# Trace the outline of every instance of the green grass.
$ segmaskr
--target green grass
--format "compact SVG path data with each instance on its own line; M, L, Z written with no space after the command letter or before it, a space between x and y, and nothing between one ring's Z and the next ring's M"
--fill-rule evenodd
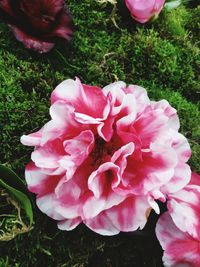
M199 79L200 63L199 34L200 20L200 6L192 9L182 7L169 13L163 12L154 24L139 25L134 23L122 2L118 5L114 17L119 28L115 27L112 18L112 5L102 5L90 0L70 0L68 1L77 29L73 41L69 44L60 43L55 50L45 55L39 55L26 49L14 38L6 25L0 22L0 121L1 143L0 156L1 162L6 164L23 176L25 164L29 161L32 148L25 147L19 143L20 135L38 130L49 118L48 112L50 95L54 87L60 82L67 78L79 77L84 83L104 86L117 80L123 80L127 82L144 86L147 90L151 99L166 99L177 109L181 122L181 131L188 139L193 151L193 155L190 161L193 170L200 172L199 156L200 152L200 112L199 105L200 83ZM56 223L42 214L35 207L35 228L28 234L20 236L9 242L0 244L0 266L13 266L17 267L42 266L45 261L46 266L87 267L162 267L161 258L162 252L157 242L153 237L143 236L139 233L123 234L113 237L102 237L81 226L71 232L62 232L57 230ZM149 230L152 235L153 230ZM150 223L147 227L151 227Z

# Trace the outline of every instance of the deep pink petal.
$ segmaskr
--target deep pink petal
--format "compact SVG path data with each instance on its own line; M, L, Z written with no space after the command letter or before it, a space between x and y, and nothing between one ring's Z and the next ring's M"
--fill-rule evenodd
M112 83L109 85L105 86L102 90L105 96L108 97L111 104L111 115L113 116L119 113L120 108L121 110L121 105L123 101L125 94L122 89L126 87L126 84L123 82L119 81L119 82Z
M113 136L114 131L113 129L114 117L110 116L112 117L107 118L105 122L101 122L97 127L97 129L99 136L107 142L109 142Z
M56 211L64 217L64 218L69 219L73 219L81 215L81 203L80 199L83 193L84 192L84 188L81 188L79 184L75 181L72 179L68 180L64 177L57 185L55 189L55 197L57 201ZM87 190L87 188L85 188L85 190Z
M30 16L34 16L39 17L37 16L41 15L41 11L46 12L46 14L50 15L54 17L59 12L63 9L64 5L64 1L62 0L39 0L41 1L36 0L32 0L30 1L19 1L21 2L20 5L21 9L25 12L26 11Z
M192 174L190 182L190 186L191 186L195 185L200 186L200 175L194 172L192 172Z
M50 51L54 46L54 43L45 41L37 38L33 36L31 36L27 34L20 29L15 26L11 25L10 26L10 27L13 32L13 33L18 41L22 42L26 48L34 50L40 53L46 53Z
M103 93L110 99L111 109L110 116L115 116L118 114L125 116L131 114L129 113L135 112L135 105L136 107L135 100L135 96L132 94L128 94L130 93L125 94L124 89L125 91L126 85L124 82L115 82L103 88Z

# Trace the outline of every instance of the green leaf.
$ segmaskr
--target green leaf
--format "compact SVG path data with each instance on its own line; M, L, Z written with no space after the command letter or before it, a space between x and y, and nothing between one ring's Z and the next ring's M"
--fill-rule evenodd
M17 174L7 167L1 164L0 165L0 185L4 188L8 190L10 194L14 197L21 207L22 208L23 208L29 220L29 224L32 225L33 221L33 214L31 202L27 195L28 192L26 188L25 183Z
M5 184L7 184L25 193L27 193L27 191L25 181L24 181L13 171L9 168L2 164L0 164L0 179L1 179L7 183Z
M180 0L173 0L175 1L166 2L164 6L165 8L165 9L169 10L177 8L178 6L182 4L182 1Z

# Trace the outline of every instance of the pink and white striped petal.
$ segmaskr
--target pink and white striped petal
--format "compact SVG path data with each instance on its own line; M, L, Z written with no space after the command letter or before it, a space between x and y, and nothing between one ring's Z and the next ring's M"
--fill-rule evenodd
M180 128L180 124L176 109L171 106L167 100L162 100L157 102L151 101L151 106L156 110L162 110L166 116L167 116L169 120L168 121L168 126L176 131Z
M163 186L162 186L161 190L165 195L169 194L174 193L184 188L189 182L191 178L191 170L188 164L182 163L178 163L176 167L175 166L175 171L173 177Z
M200 182L199 185L188 184L187 186L186 186L181 190L175 193L168 196L169 201L168 199L167 205L169 212L174 222L178 228L184 232L188 232L191 236L200 240Z
M126 232L133 231L137 230L138 228L142 229L145 225L149 214L150 207L145 197L139 197L131 197L127 198L121 203L109 209L104 211L95 217L91 219L84 220L84 222L89 228L98 233L102 235L115 235L122 231Z
M159 241L164 251L163 260L165 267L200 267L200 240L196 239L191 236L186 232L181 231L174 223L168 212L161 215L157 223L156 228L156 234Z
M62 100L69 104L70 104L74 107L75 111L76 118L83 123L90 123L94 124L99 123L106 118L109 112L109 108L108 101L99 87L92 86L81 84L80 80L77 77L75 81L70 79L64 81L56 87L51 96L51 102L52 104L59 100Z
M125 192L129 192L133 193L137 195L146 195L153 191L153 190L161 188L164 185L173 177L174 173L174 169L177 164L177 160L175 151L167 147L155 144L151 144L149 151L143 152L142 156L142 160L138 161L131 157L128 158L128 163L123 175L122 180L123 185L122 190Z
M25 178L28 185L28 189L32 192L40 195L44 195L53 192L58 183L59 183L60 179L62 179L62 176L58 175L50 176L46 174L41 172L41 169L36 166L33 162L31 162L26 166L25 173Z

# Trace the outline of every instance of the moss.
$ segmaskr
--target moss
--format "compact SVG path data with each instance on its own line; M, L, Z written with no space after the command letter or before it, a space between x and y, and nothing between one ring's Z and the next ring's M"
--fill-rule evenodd
M178 7L180 8L172 9L171 11L163 10L165 11L161 13L161 19L156 21L156 25L161 24L161 32L163 36L171 39L175 38L176 39L185 38L187 35L188 34L186 26L188 24L191 17L191 12L183 6Z
M187 24L187 28L190 32L193 37L195 42L197 43L199 42L200 34L200 6L198 6L194 9L192 9L190 10L191 14L190 18Z
M142 85L147 89L151 98L157 100L165 98L177 109L181 122L181 132L187 136L193 150L193 155L190 161L193 169L200 172L199 158L200 148L199 142L200 136L200 128L199 93L200 89L199 74L200 55L198 46L199 8L181 8L168 13L163 13L154 24L141 25L134 23L122 1L117 6L114 17L119 28L114 25L112 18L112 4L102 5L95 1L85 0L70 0L68 1L77 29L72 44L59 43L56 49L46 55L38 55L23 48L22 44L16 41L6 25L0 22L0 119L1 145L0 155L1 161L11 166L23 176L24 165L28 162L32 148L23 147L19 141L22 134L38 130L49 118L49 100L51 92L56 85L64 79L79 76L83 82L103 86L120 79L127 82ZM98 258L100 266L124 267L145 266L161 266L161 251L157 242L145 237L138 238L134 236L124 234L114 237L103 238L93 233L82 226L70 233L66 233L58 231L54 222L35 209L35 216L36 224L33 232L25 236L21 236L2 247L0 266L42 266L38 259L43 258L48 266L95 267ZM150 249L153 243L154 250Z

